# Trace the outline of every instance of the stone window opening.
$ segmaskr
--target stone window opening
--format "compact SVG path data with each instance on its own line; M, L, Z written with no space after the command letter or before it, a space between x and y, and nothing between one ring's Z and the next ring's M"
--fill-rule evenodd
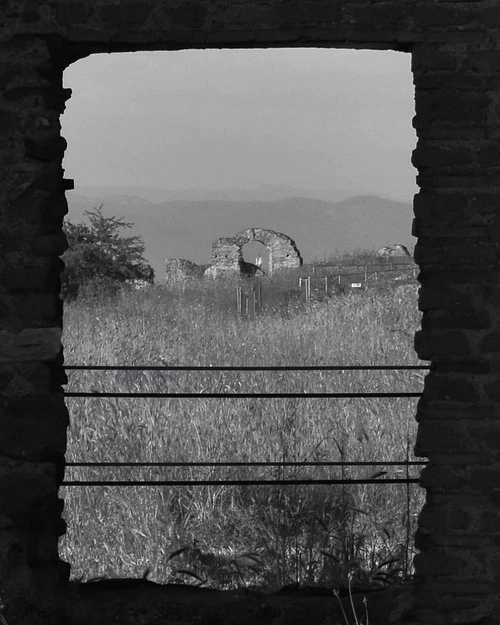
M412 159L419 172L419 193L414 197L416 256L420 269L420 307L425 314L415 344L419 357L433 362L418 409L418 453L430 459L420 481L428 496L419 521L416 565L418 578L407 606L412 623L500 623L497 483L499 474L496 416L499 402L498 385L498 152L495 138L498 125L497 82L500 39L496 7L479 3L385 3L258 2L240 11L219 3L189 3L181 7L169 0L132 5L118 0L114 3L53 3L47 7L11 3L2 26L2 124L2 196L2 380L3 461L1 487L2 532L1 607L8 622L54 623L53 615L62 609L61 592L67 593L68 568L57 557L55 542L64 529L57 493L63 474L67 414L61 389L64 379L60 342L62 314L58 283L64 242L59 226L66 207L64 191L72 187L60 165L66 142L59 135L58 118L69 95L61 83L62 66L94 52L168 48L306 45L367 47L411 51L417 108L414 124L420 138ZM110 614L91 611L94 622L116 620L117 603ZM271 618L285 618L286 605L271 611ZM268 605L254 617L257 623L270 614Z
M253 227L241 231L232 236L224 237L217 242L214 248L217 253L219 258L223 258L227 262L233 262L236 258L236 264L240 267L241 259L244 254L246 246L251 244L262 245L267 252L268 256L269 274L284 267L291 267L299 268L302 264L302 258L300 253L296 247L295 242L286 235L269 229Z

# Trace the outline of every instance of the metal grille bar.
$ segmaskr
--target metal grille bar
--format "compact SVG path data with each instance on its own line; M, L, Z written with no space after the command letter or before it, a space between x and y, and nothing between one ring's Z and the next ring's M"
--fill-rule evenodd
M336 366L236 366L174 366L152 365L139 366L119 365L114 366L96 365L64 365L65 370L132 371L140 370L149 371L339 371L368 370L372 371L391 370L430 370L430 365L382 365Z
M65 466L78 466L82 467L101 466L125 467L138 466L171 467L236 467L251 466L274 467L293 467L316 466L424 466L428 462L412 461L392 461L382 462L378 461L374 462L366 461L355 462L343 461L329 462L289 461L279 462L279 461L274 462L132 462L67 462Z
M272 398L276 399L289 398L415 398L421 396L421 392L394 393L386 392L360 393L336 393L332 392L304 393L169 393L117 392L64 392L65 397L79 397L86 398L95 397L118 398L196 398L215 399L238 398Z
M131 480L127 481L63 481L62 486L169 486L214 486L218 485L237 486L264 485L309 485L316 484L320 485L347 484L378 484L399 483L406 484L419 482L419 478L389 478L384 480L376 479L311 479L283 480L279 479L273 480L171 480L135 481Z
M70 480L62 482L62 486L208 486L224 485L229 486L264 485L295 485L372 484L403 484L418 483L420 478L410 478L407 473L407 478L327 479L297 479L215 480ZM101 371L372 371L395 370L430 370L430 365L362 365L340 366L184 366L148 365L140 366L118 365L114 366L96 365L67 365L64 370ZM422 396L420 392L404 393L373 392L369 393L341 393L337 392L305 393L153 393L133 392L129 393L113 392L70 392L64 392L65 397L77 397L88 398L95 397L118 398L202 398L206 399L245 398L413 398ZM67 462L66 467L131 467L136 466L147 467L225 467L260 466L264 467L365 466L407 466L426 466L426 462L403 461L373 462L350 462L346 461L328 462L157 462L153 463L145 462Z

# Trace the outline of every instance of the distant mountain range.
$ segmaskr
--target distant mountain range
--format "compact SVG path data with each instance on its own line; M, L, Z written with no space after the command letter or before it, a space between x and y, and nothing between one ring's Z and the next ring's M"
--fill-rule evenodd
M140 234L146 246L146 257L153 267L158 281L164 276L164 258L184 258L200 264L209 262L213 241L222 236L232 236L241 230L253 227L269 228L286 234L293 239L306 262L326 258L334 252L349 252L359 249L374 249L386 244L400 242L413 249L414 240L411 234L412 203L371 195L353 196L342 190L329 190L318 192L280 187L267 186L248 190L188 190L174 191L128 187L82 187L67 194L70 211L68 217L73 223L85 221L85 211L103 204L103 215L121 217L135 226L123 234Z

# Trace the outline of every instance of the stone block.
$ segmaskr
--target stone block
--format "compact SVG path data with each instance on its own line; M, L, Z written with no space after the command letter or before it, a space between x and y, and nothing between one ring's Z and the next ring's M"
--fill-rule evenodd
M500 352L500 331L495 331L487 334L483 339L481 343L480 348L481 352L490 353L496 353Z
M66 428L70 423L62 392L42 395L38 394L27 395L23 397L12 397L0 396L0 410L2 414L2 436L0 440L0 454L7 457L31 461L46 461L58 459L64 456L66 445ZM15 377L9 384L15 383Z
M445 504L437 505L424 504L418 518L419 532L429 534L433 534L438 533L445 528L451 533L456 534L467 533L471 535L475 516L475 512L470 510L460 502L449 502Z
M318 0L314 1L308 0L281 0L276 7L276 17L280 25L298 25L306 23L338 22L341 18L342 14L342 10L339 4L330 2L327 0Z
M490 74L493 72L500 72L500 58L499 49L491 49L476 50L472 50L462 58L462 68L465 72L470 71L478 73L483 73Z
M415 20L418 28L427 29L437 29L441 28L447 30L470 24L476 14L467 6L453 4L453 5L429 3L422 3L416 6L415 15Z
M415 447L415 454L420 457L426 456L433 451L438 451L441 453L463 453L466 451L478 451L478 446L470 435L470 432L460 420L444 420L421 421L419 425ZM442 467L439 471L445 471Z
M117 26L122 26L128 24L142 25L147 19L151 13L153 6L152 2L122 2L118 5L107 5L100 7L98 13L100 17L106 24L111 23ZM187 2L185 4L197 4L199 3Z
M465 147L462 141L460 145L454 145L450 142L443 142L439 143L419 140L417 146L413 152L411 161L416 168L433 166L434 167L450 167L455 168L459 165L469 165L473 163L477 149L476 142L470 142L471 146Z
M58 293L31 293L15 294L13 298L16 303L16 312L19 317L24 323L29 322L31 326L41 326L58 325L62 317L62 301L59 297Z
M113 31L108 29L93 27L95 28L80 28L77 30L69 30L67 34L67 41L75 43L82 43L86 45L100 45L110 42L113 36Z
M33 244L33 251L37 254L43 256L53 256L57 257L64 253L68 248L68 242L65 233L61 230L60 230L54 234L46 234L37 236Z
M446 46L442 45L426 45L417 46L412 55L412 71L417 75L417 79L420 78L419 74L432 70L440 70L450 72L456 71L461 63L461 56L459 51L454 46L450 45Z
M425 401L445 401L461 403L475 403L479 401L479 394L475 384L471 381L470 376L446 374L436 374L431 372L426 376L424 384L424 396Z
M30 388L30 394L45 393L54 390L59 392L60 388L54 389L51 377L52 367L48 363L28 361L23 362L14 362L0 363L0 395L9 395L9 388L12 382L19 378L23 379Z
M0 331L0 363L15 362L52 360L58 355L61 349L61 339L62 331L60 327L47 327L45 328L37 328L25 329L19 332L15 333L7 331Z
M447 314L431 312L427 312L422 319L422 330L433 329L485 329L491 327L492 324L489 313L485 312L479 313L457 313Z
M440 549L436 549L431 553L418 553L414 558L414 564L419 575L429 575L452 576L466 568L467 565L466 556L462 557L455 554L452 550Z
M13 111L3 109L5 110L0 110L0 135L9 135L16 132L21 124L21 119L18 114L19 113Z
M491 104L491 96L488 92L458 91L454 92L452 99L447 91L420 91L417 87L415 95L415 103L416 115L420 122L425 124L456 125L467 127L477 125L483 125L488 113L488 109Z
M451 405L433 401L432 396L428 399L423 397L418 401L416 418L417 422L429 420L451 420L455 419L469 422L479 420L486 420L495 418L494 409L492 405L471 403L459 404L454 403ZM468 464L475 464L470 457L465 463ZM445 463L447 464L455 462L447 457ZM463 459L458 462L464 463Z
M475 297L470 293L465 291L461 291L457 288L435 288L427 286L419 289L418 310L425 311L436 310L440 311L470 313L475 311L477 306Z
M57 493L56 466L51 463L30 463L8 467L0 464L0 507L3 515L13 519L19 523L23 517L32 513L48 498Z
M55 12L56 21L62 25L72 25L84 23L90 14L90 7L87 5L80 2L64 1L51 2L51 7Z
M495 5L487 6L481 7L479 14L479 19L481 24L485 27L489 29L494 28L500 28L500 8Z
M440 268L451 267L451 266L469 268L477 267L479 272L484 273L486 269L491 269L496 268L497 246L494 241L472 239L458 240L447 238L425 238L427 239L420 238L415 247L414 254L415 262L420 265L430 264L439 266Z
M43 161L50 161L54 159L62 159L67 146L66 140L62 136L52 134L48 136L29 137L25 139L25 143L26 155Z
M484 390L488 398L489 398L495 401L500 401L500 378L496 378L487 382L484 386Z
M148 46L157 43L159 38L157 33L148 31L134 30L120 30L120 33L112 35L112 41L114 45L122 42L126 45L130 46L131 44L135 47Z
M46 202L49 196L48 192L39 190L33 190L29 184L22 191L20 190L19 195L11 200L9 204L9 208L11 212L21 219L30 223L36 223L40 222L45 211Z
M500 447L500 428L495 420L476 419L470 421L455 419L450 420L428 419L420 419L420 425L418 431L415 452L417 456L427 456L434 451L444 454L449 453L463 454L468 453L483 453L487 456L497 452ZM473 470L482 471L487 470L484 466L476 466ZM469 486L471 483L469 474L462 475L469 480ZM453 470L456 474L461 472L456 466Z
M484 144L479 151L477 155L477 162L481 165L491 166L494 165L500 165L500 148L497 142L494 143L488 142L488 144Z
M45 163L42 171L33 184L33 189L42 191L57 192L64 189L63 182L63 170L59 162L51 162L53 161Z
M26 0L24 4L23 12L22 13L22 17L23 21L30 23L31 22L39 22L41 19L40 7L39 3L35 0Z
M471 475L469 480L468 487L473 490L482 491L488 493L494 491L500 491L500 463L492 467L481 467L483 468L474 467L471 471ZM495 449L490 450L498 452L499 448L498 443Z
M442 466L431 465L422 469L419 483L421 487L447 491L451 490L462 489L468 485L468 475L465 474L462 467L450 466L446 467ZM421 444L422 448L415 454L419 456L426 456L425 443L419 442L417 437L417 445ZM429 435L426 431L422 436L424 440ZM425 428L428 428L426 423Z
M479 510L477 515L478 519L477 524L478 531L490 536L500 536L500 509L491 507L486 507L486 506Z
M487 90L491 83L492 79L487 75L479 75L471 72L467 73L461 72L454 73L441 71L432 71L423 73L419 77L419 85L421 89L426 90L446 89L447 90L470 90L483 91ZM477 133L476 138L481 138L485 136L481 133Z
M440 330L424 330L416 332L414 344L416 352L422 360L437 361L458 361L470 359L472 355L470 348L469 341L464 331ZM425 379L429 380L429 376Z
M415 218L412 223L412 236L419 238L441 238L466 239L474 238L487 240L496 238L493 233L491 227L487 225L465 224L461 226L459 221L453 221L448 224L441 222L428 221L420 220Z
M36 264L25 266L18 266L6 272L5 278L2 278L5 287L14 291L31 291L40 290L57 292L60 278L60 274L64 267L63 263L59 258L49 259L42 259Z
M361 4L357 3L356 5L346 5L345 12L348 17L350 24L356 26L356 29L365 30L378 30L386 28L389 25L393 25L403 29L408 24L409 16L403 5L397 4L376 3L366 4Z
M414 196L414 211L416 216L423 219L429 220L450 222L450 226L459 221L467 220L471 223L481 225L486 224L496 217L496 207L498 200L496 194L475 190L471 192L466 191L437 193L419 193Z

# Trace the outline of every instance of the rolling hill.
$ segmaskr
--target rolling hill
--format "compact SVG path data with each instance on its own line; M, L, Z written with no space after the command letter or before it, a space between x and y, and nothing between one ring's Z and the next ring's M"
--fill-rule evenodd
M84 221L85 210L104 204L104 215L121 217L135 225L129 233L141 235L146 247L146 257L154 268L158 281L163 275L165 258L184 258L200 264L209 262L212 242L222 236L231 236L241 230L251 227L269 228L282 232L293 238L306 262L327 257L334 251L353 251L357 249L372 249L398 241L412 248L414 240L410 233L412 214L412 204L371 195L348 197L335 202L309 197L288 197L276 199L275 194L284 193L290 190L269 187L267 193L259 192L253 196L248 192L243 194L248 199L171 199L160 201L162 190L150 190L149 194L138 188L107 190L89 188L67 194L70 211L68 217L73 223ZM238 197L237 191L218 193L221 197ZM265 201L257 198L265 196L275 198ZM343 192L336 194L342 198Z

